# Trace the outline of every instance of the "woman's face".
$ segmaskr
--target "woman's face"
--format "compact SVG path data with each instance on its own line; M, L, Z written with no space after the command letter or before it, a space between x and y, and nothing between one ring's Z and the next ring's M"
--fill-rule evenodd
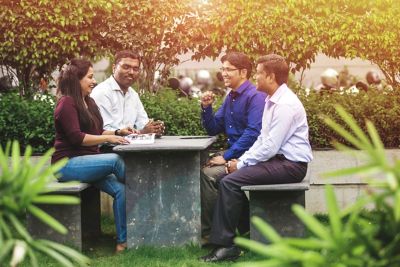
M80 80L80 83L83 97L88 96L92 91L96 84L96 80L94 78L94 74L93 69L91 66L88 70L87 74Z

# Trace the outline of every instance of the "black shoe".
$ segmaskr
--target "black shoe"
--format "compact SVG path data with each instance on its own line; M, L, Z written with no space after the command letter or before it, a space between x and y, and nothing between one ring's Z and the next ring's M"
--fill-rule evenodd
M240 255L241 251L238 247L234 246L229 246L231 247L218 247L214 249L208 254L204 256L199 258L201 261L208 262L230 261L232 261L236 260Z

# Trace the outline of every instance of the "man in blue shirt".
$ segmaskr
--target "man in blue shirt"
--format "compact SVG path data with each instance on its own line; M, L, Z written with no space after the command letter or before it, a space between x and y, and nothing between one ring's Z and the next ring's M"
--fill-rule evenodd
M221 61L223 65L221 71L225 86L232 88L222 105L215 114L213 114L212 105L214 101L214 96L211 92L207 92L201 97L202 117L202 122L204 127L209 135L216 135L220 133L226 133L228 140L228 149L219 153L211 158L202 170L201 186L202 204L202 235L205 242L210 233L213 210L217 195L217 181L226 174L224 164L229 160L240 157L243 153L251 147L260 133L262 113L264 108L266 95L257 91L254 85L248 80L251 76L252 64L250 60L245 54L237 52L231 52L222 57Z
M286 85L289 71L288 65L283 57L272 54L260 58L257 63L257 71L255 76L257 83L257 89L268 94L263 114L261 132L253 146L238 159L232 159L226 163L226 170L228 174L220 180L217 202L214 210L210 243L217 245L209 254L201 258L203 261L210 262L229 260L233 260L240 256L240 250L233 243L236 229L242 231L244 226L240 224L244 214L249 217L248 201L241 187L248 185L294 183L304 180L307 170L307 165L312 159L312 153L308 138L308 127L305 109L299 99Z

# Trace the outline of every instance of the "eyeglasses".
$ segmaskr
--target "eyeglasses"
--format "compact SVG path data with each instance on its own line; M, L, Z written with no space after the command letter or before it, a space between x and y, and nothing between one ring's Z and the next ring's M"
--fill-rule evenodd
M222 72L232 72L239 69L235 68L227 68L221 67L220 70Z
M124 64L122 65L120 65L123 70L127 71L132 70L134 72L138 72L140 71L140 67L136 66L132 66Z

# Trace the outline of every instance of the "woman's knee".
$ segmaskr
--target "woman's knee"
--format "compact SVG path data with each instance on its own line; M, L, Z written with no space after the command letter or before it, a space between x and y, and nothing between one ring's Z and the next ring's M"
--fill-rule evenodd
M123 159L120 155L113 153L108 153L110 154L106 154L110 156L110 159L114 164L117 168L125 168L125 163Z
M125 197L125 188L124 184L123 184L119 182L114 182L112 186L113 188L113 196L114 198L118 198Z

